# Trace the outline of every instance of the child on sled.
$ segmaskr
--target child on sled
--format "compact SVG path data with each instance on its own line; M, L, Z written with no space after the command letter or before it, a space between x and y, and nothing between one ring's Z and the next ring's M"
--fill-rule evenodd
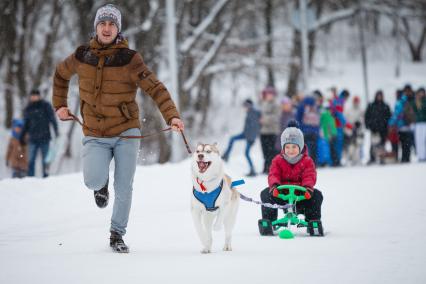
M276 197L277 193L277 186L286 184L297 185L305 187L311 198L296 203L296 213L305 215L305 221L320 221L321 217L321 206L323 199L322 193L317 189L314 188L316 181L316 170L314 162L308 155L308 150L304 142L304 137L302 131L296 127L297 122L290 122L288 127L284 130L281 136L281 153L275 156L272 162L269 172L268 181L269 187L263 190L260 195L262 203L285 205L286 202ZM270 208L262 206L262 218L270 220L271 222L277 220L278 209Z

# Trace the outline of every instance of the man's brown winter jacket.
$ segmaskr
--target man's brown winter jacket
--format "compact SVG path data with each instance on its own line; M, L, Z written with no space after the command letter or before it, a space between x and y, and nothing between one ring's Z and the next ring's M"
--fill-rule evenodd
M67 106L67 100L69 81L73 74L77 74L79 79L80 109L85 126L83 130L86 136L107 137L117 136L122 132L131 128L140 128L139 111L135 98L138 86L155 101L166 122L170 124L171 118L180 117L168 91L144 63L141 55L135 51L128 48L128 42L124 40L106 48L102 46L93 38L88 46L81 46L71 55L58 65L54 76L53 97L53 105L56 110L61 107Z

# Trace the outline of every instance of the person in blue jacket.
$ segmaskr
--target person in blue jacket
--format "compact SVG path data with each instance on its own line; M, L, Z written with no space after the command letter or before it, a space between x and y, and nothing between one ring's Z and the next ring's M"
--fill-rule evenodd
M243 132L230 138L227 149L222 157L226 161L228 161L234 142L240 140L246 140L246 145L245 154L250 170L247 176L255 176L256 174L252 160L250 157L250 150L256 139L259 135L260 131L260 119L261 115L259 111L256 109L254 107L253 101L249 99L245 99L243 106L245 107L247 113L244 126Z
M411 125L415 123L415 114L412 105L414 102L414 93L411 88L408 84L404 89L403 94L400 99L396 102L394 112L391 117L388 123L389 127L396 127L398 130L398 137L401 144L402 151L401 162L404 163L410 162L411 151L411 147L414 146L414 137Z
M331 112L335 119L337 131L337 135L333 145L335 153L334 161L333 162L334 166L340 166L341 162L344 144L344 128L352 129L352 126L347 122L345 117L343 113L344 109L344 105L348 98L349 98L350 94L348 90L343 90L339 95L339 96L334 98L331 102L330 108Z

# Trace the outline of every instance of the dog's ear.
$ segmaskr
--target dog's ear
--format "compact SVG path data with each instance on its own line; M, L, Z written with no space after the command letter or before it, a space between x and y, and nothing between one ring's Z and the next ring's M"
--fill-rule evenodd
M214 142L212 145L212 147L214 150L215 151L220 154L220 150L217 142Z

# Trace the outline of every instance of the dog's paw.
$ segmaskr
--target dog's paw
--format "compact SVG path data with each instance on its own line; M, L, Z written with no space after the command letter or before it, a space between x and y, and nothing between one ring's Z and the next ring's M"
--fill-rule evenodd
M211 253L211 250L206 248L202 249L200 252L203 254L207 254Z
M225 244L224 248L223 246L223 251L232 251L232 248L230 244Z

